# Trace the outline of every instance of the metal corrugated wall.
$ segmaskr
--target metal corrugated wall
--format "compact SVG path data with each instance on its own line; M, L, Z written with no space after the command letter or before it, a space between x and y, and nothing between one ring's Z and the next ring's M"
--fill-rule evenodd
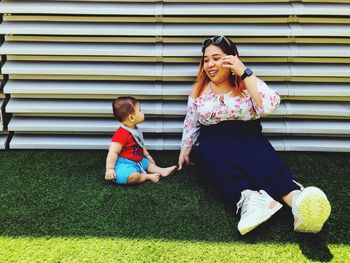
M277 150L326 151L350 152L350 1L214 1L82 1L0 1L0 8L3 18L0 28L3 40L0 50L2 56L2 88L0 98L3 112L0 127L0 147L4 148L6 139L11 139L7 146L11 148L107 149L111 136L118 124L112 119L111 100L120 95L129 94L139 98L145 111L147 120L140 125L143 129L149 149L179 149L183 119L186 112L186 99L197 71L201 41L208 36L224 34L236 42L243 60L260 77L281 94L283 100L277 111L271 117L262 119L263 130Z

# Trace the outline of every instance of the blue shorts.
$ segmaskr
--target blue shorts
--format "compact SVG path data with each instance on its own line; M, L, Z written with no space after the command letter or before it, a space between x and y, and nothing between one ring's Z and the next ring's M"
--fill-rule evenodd
M115 170L117 178L112 181L118 184L127 184L128 180L128 177L135 172L142 173L141 166L144 171L146 171L150 163L150 160L146 158L143 158L141 162L138 162L132 161L128 159L120 157L118 157L114 170Z

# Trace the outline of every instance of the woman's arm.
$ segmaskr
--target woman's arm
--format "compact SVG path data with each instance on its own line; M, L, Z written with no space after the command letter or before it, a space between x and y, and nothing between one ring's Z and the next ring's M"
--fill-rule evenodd
M269 87L268 86L264 81L258 78L257 79L256 83L259 99L260 97L261 105L257 104L255 100L253 99L252 98L252 103L256 113L257 113L257 116L270 114L276 110L279 105L281 100L279 94L274 90Z
M237 56L229 55L230 56L225 56L223 59L223 67L227 67L230 68L233 73L237 76L242 76L246 68L246 67ZM253 74L243 80L244 84L250 95L255 102L259 107L262 107L262 102L260 98L259 93L257 88L257 84L258 78Z
M243 80L245 86L252 100L253 105L256 112L258 116L261 114L269 114L276 110L276 109L280 103L280 97L278 93L267 86L265 82L256 77L254 74L253 74ZM223 67L229 67L234 74L238 76L242 76L246 68L244 64L240 60L237 56L231 56L233 55L224 57L223 62L224 63Z
M190 154L192 147L195 143L198 137L199 133L200 125L196 108L194 96L194 88L193 88L188 98L187 113L184 122L182 139L181 146L178 163L178 170L181 170L184 162L188 165L190 164L189 154Z
M183 126L183 131L182 138L181 147L189 147L195 144L195 143L197 139L198 138L200 125L197 112L195 101L190 95L188 99L187 111Z
M182 168L183 163L186 163L184 164L188 165L190 164L190 160L189 156L192 149L192 146L188 147L181 147L181 148L178 161L178 170L181 170Z
M260 97L259 92L257 88L257 83L259 79L258 79L254 74L250 76L245 78L243 81L245 86L251 97L255 103L259 108L262 108L262 101Z

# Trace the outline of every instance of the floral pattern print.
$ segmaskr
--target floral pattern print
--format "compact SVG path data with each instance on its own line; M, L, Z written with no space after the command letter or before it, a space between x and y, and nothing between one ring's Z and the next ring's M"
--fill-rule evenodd
M262 107L259 107L251 97L248 91L244 90L244 97L232 96L231 93L221 94L217 94L211 91L208 92L195 99L189 96L188 100L187 113L184 122L182 141L181 147L190 147L195 144L198 137L201 125L209 125L216 124L222 121L231 120L243 120L245 121L259 119L261 116L270 114L276 110L280 103L280 97L278 93L267 86L265 82L259 79L257 82L257 87L262 103Z

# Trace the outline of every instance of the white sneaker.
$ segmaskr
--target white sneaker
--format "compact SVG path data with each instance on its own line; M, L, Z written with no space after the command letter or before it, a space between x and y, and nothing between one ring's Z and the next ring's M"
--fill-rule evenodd
M316 187L309 187L305 188L301 185L294 181L297 184L301 187L301 191L297 190L292 199L292 212L294 216L294 230L298 232L302 232L317 233L322 229L323 225L330 215L331 207L329 202L324 192L320 189Z
M237 204L237 214L240 207L241 209L241 216L240 220L238 224L238 229L242 236L244 235L259 225L267 220L281 208L282 208L282 204L278 202L269 196L265 191L261 190L259 192L250 190L246 190L241 193L241 198Z

